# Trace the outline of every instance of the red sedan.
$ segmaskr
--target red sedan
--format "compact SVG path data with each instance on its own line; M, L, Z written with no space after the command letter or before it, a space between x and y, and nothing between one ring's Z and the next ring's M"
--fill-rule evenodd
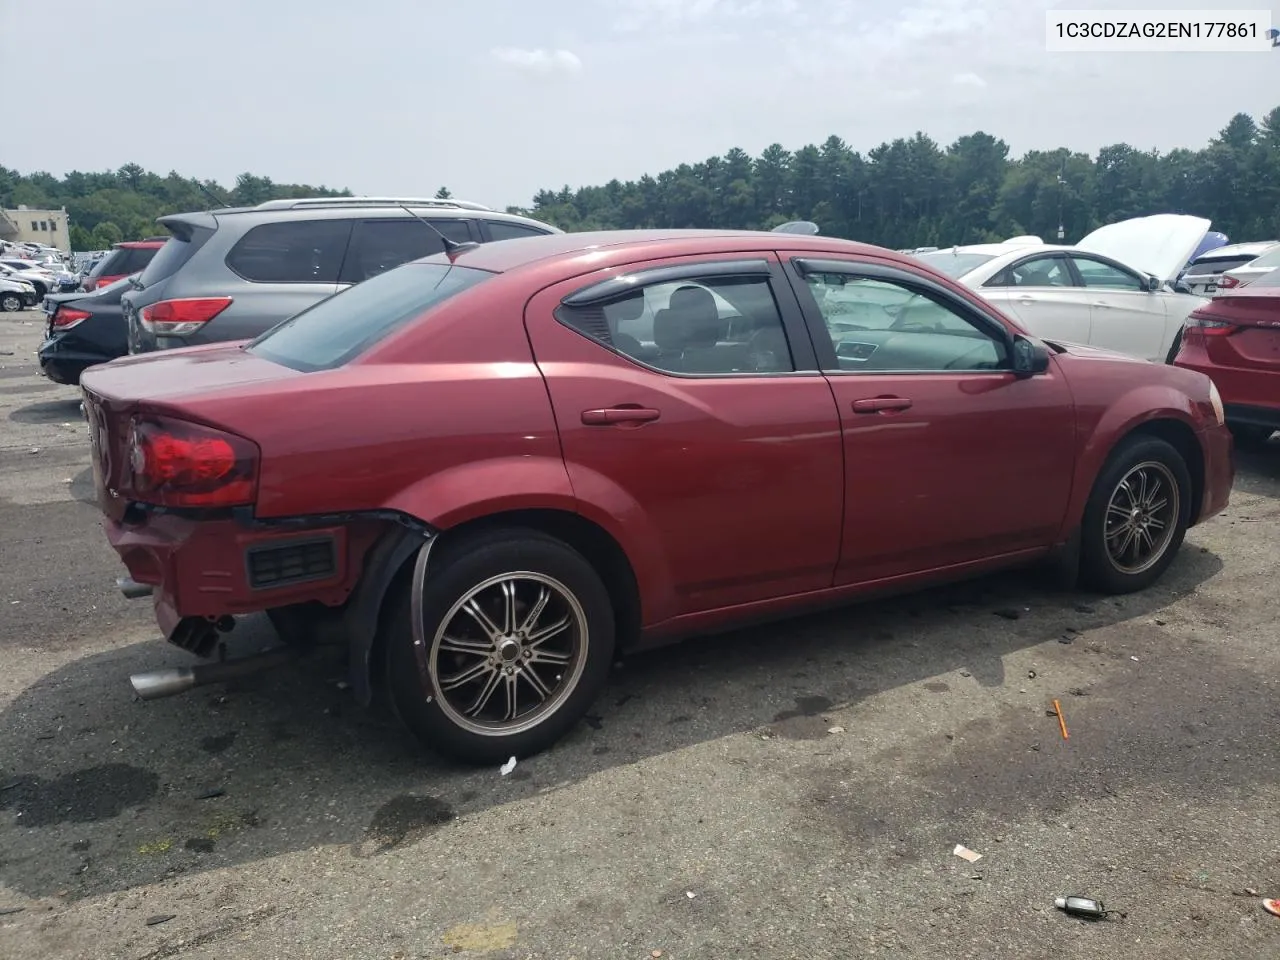
M1227 424L1241 444L1264 444L1280 426L1280 267L1246 285L1222 290L1214 299L1193 312L1186 321L1175 365L1209 375L1222 392Z
M1189 528L1225 508L1233 478L1231 439L1213 383L1198 373L1087 348L1040 342L963 286L891 251L836 239L774 233L676 231L566 234L463 248L404 265L321 302L255 340L122 359L87 371L82 382L105 532L131 573L121 584L132 596L150 593L166 638L209 659L236 615L265 609L294 647L335 631L349 645L353 687L364 703L384 688L405 723L426 742L457 757L480 761L533 754L561 738L599 695L615 653L762 618L1048 559L1106 592L1139 591L1164 574ZM139 675L133 682L143 696L163 695L239 668L217 661L185 671Z

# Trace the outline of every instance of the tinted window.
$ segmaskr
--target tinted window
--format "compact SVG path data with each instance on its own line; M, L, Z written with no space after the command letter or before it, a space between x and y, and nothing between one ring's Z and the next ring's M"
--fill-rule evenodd
M1259 287L1280 287L1280 268L1277 268L1251 282L1249 285Z
M442 252L445 245L432 227L450 239L459 242L469 242L471 237L467 221L455 219L430 220L431 226L411 217L393 220L362 221L357 224L350 248L341 271L340 283L358 283L412 260Z
M756 277L709 277L646 286L608 303L576 308L560 307L556 315L565 324L604 345L646 365L665 372L688 375L743 374L787 372L795 369L779 311L767 279Z
M1280 266L1280 245L1265 253L1261 256L1249 262L1248 266L1257 268L1266 267Z
M1078 257L1072 257L1074 264L1082 279L1084 286L1089 287L1135 290L1143 290L1144 286L1140 279L1135 275L1099 261Z
M336 283L351 229L351 222L344 220L321 220L317 221L287 221L260 225L249 230L233 247L226 257L227 266L246 280L261 282L307 283Z
M958 278L966 274L992 259L993 255L969 253L936 252L916 256L918 260L933 269L953 278Z
M140 279L141 283L145 286L158 282L175 274L190 258L212 231L204 228L194 228L189 239L175 235L169 238L150 260Z
M497 241L547 235L546 231L533 228L528 226L501 221L487 221L488 230L493 241Z
M327 369L345 364L397 329L448 298L481 282L493 275L485 271L438 263L410 263L382 274L325 299L269 330L250 345L251 352L278 363L304 371Z
M1065 259L1060 257L1039 257L1020 263L1002 271L984 286L1017 286L1022 287L1073 286L1074 282Z
M1007 353L1005 343L993 337L942 296L926 290L917 290L893 281L839 274L811 274L806 278L832 341L839 370L872 372L895 371L920 372L987 371L1006 368Z

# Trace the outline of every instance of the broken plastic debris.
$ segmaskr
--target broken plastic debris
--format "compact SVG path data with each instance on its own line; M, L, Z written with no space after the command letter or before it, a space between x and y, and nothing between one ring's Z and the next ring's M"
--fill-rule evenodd
M953 851L954 855L972 863L982 858L982 854L976 852L962 845L957 844Z
M829 728L828 733L833 734L839 734L845 732L845 727L837 725Z
M1059 909L1072 915L1093 919L1100 919L1106 916L1107 912L1102 902L1089 898L1074 896L1056 897L1055 906Z
M1269 913L1276 916L1280 916L1280 899L1272 898L1264 898L1262 901L1263 908Z
M145 923L147 926L151 926L165 923L176 918L176 915L168 914L161 914L152 916L146 919Z
M508 775L514 771L517 764L517 759L515 756L511 756L507 762L500 767L500 775L504 776Z
M692 891L686 891L686 897L691 900L695 898L696 894Z
M1132 656L1131 655L1130 660L1134 662L1139 662L1139 658L1136 656Z

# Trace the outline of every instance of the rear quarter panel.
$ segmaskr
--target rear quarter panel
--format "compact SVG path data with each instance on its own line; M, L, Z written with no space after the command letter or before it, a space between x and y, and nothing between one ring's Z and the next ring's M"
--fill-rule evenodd
M263 451L257 515L273 517L383 509L400 510L441 529L499 510L542 508L574 509L547 392L522 326L522 301L511 304L488 295L484 284L444 304L424 320L412 324L348 366L329 371L293 375L245 389L186 401L205 418L251 437Z

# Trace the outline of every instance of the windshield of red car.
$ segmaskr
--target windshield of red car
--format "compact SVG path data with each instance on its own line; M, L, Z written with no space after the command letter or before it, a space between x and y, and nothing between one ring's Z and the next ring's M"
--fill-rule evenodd
M439 262L411 262L373 277L321 301L265 332L247 347L251 353L284 366L307 372L336 368L350 362L389 334L451 297L495 275L491 272Z

